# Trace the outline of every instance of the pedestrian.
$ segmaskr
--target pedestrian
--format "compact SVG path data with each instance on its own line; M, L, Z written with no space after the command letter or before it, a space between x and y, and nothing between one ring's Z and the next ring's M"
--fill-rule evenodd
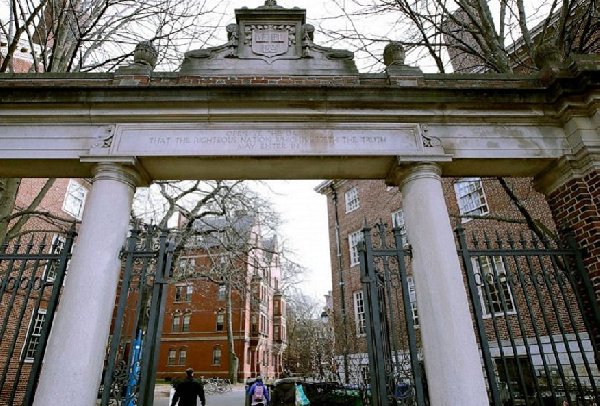
M192 368L188 368L186 371L186 377L182 382L177 385L171 404L171 406L197 406L197 399L199 396L202 406L206 404L203 385L192 377L194 372Z
M263 383L262 377L258 376L255 383L252 385L248 391L248 394L250 398L252 406L256 406L260 405L262 406L269 405L270 400L268 391L267 387Z

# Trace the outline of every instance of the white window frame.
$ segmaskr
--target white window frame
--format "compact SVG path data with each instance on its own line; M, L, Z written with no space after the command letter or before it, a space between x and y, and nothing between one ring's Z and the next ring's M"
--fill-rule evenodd
M64 246L66 242L66 238L61 236L57 234L54 234L50 248L49 254L61 254L64 249ZM56 278L56 268L60 262L57 260L49 260L45 268L44 272L44 276L47 282L53 282Z
M220 301L224 301L226 298L226 286L223 284L219 285L218 286L218 295L217 300Z
M33 312L30 320L30 324L27 331L31 328L31 332L28 340L26 340L26 347L24 344L23 350L25 351L25 355L24 362L30 363L34 361L35 353L39 344L39 340L41 336L43 326L46 318L47 310L42 308L39 308L36 316L35 312ZM34 314L36 317L34 320ZM33 327L30 326L33 324Z
M224 331L225 327L225 315L222 313L218 313L216 316L216 323L215 330L219 332Z
M65 196L63 201L62 210L66 213L70 215L79 220L83 219L82 218L83 212L87 195L88 190L78 182L72 179L70 179Z
M403 209L399 209L391 213L392 219L392 227L395 228L399 228L402 239L402 244L403 246L407 244L408 242L406 230L405 226L405 222Z
M350 258L350 266L354 266L359 264L359 257L358 244L364 240L363 232L360 230L352 233L348 235L349 248Z
M461 216L483 216L489 214L489 208L483 186L480 178L461 178L454 183L455 193ZM469 221L473 218L465 217L461 220L464 223Z
M515 314L516 310L513 295L507 279L508 277L503 258L500 256L482 256L471 258L475 278L478 288L483 317L486 318ZM498 282L502 286L502 292L498 288ZM507 308L503 308L502 299L503 299ZM488 298L492 298L492 303L488 302Z
M172 320L172 332L180 332L181 328L181 314L174 314Z
M364 298L362 290L354 292L353 297L355 317L356 332L357 336L362 336L366 335L366 323L364 302Z
M213 364L211 365L221 365L222 352L221 347L220 345L217 345L213 347Z
M168 365L176 365L175 361L177 360L177 350L175 349L169 349L168 354L167 366Z
M193 294L194 290L193 284L189 283L191 284L187 284L185 294L185 301L188 302L192 301Z
M358 192L358 188L359 187L355 186L346 191L345 194L345 203L346 213L349 213L359 208L360 206L359 196Z
M189 332L191 321L191 314L184 314L182 320L182 332Z
M409 294L410 303L413 325L415 328L419 328L418 310L415 285L413 277L407 277L407 282Z
M181 348L179 351L179 355L178 359L179 361L179 365L186 365L187 359L187 349L185 348Z

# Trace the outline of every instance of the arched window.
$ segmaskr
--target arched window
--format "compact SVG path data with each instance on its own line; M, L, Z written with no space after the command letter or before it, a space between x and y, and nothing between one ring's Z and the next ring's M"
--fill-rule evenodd
M179 314L175 314L174 316L173 314L172 327L172 332L178 332L180 331L180 327L181 317Z

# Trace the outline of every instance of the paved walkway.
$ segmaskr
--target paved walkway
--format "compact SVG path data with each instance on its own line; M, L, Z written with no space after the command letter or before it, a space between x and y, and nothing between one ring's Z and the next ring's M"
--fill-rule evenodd
M206 397L206 406L245 406L245 386L240 384L234 386L232 391L227 393L208 395ZM170 385L161 386L156 386L155 393L154 406L169 406L169 395ZM200 402L198 402L198 406L200 406Z

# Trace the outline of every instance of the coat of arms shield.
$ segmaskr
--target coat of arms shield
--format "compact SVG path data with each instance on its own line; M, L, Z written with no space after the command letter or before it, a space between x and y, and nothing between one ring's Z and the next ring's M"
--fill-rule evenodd
M283 54L287 52L289 45L289 31L280 29L268 28L266 29L254 29L252 32L252 51L257 54L269 57Z

